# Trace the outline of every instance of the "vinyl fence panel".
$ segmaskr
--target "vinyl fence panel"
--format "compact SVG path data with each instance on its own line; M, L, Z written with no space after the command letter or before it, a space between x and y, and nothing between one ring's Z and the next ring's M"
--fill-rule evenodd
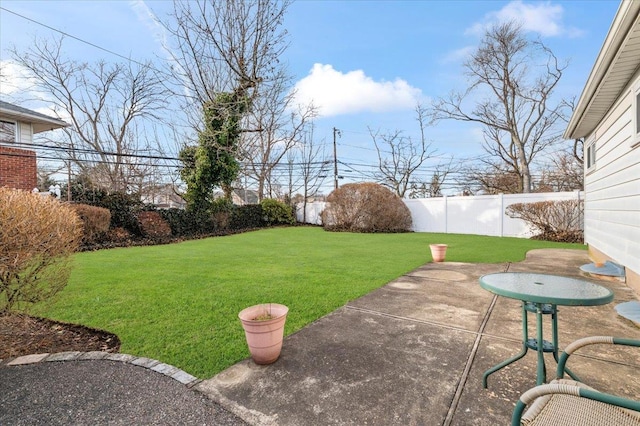
M450 233L529 238L534 234L527 223L519 219L513 219L505 214L505 210L509 205L517 203L531 203L540 201L563 200L583 200L583 191L569 192L493 195L444 197L403 200L411 212L414 232ZM323 202L307 203L307 216L303 222L307 223L318 224L322 223L320 216L326 204ZM297 220L303 223L301 203L297 207Z

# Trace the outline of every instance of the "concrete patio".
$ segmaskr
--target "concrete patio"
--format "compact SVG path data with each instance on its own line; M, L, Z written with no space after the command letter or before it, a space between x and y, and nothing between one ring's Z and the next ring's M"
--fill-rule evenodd
M521 349L521 302L493 295L478 285L480 275L502 271L537 272L580 277L579 266L588 262L586 252L571 250L538 250L530 252L524 262L512 264L429 263L324 317L285 339L281 358L270 366L259 366L247 359L194 387L252 425L504 425L509 423L515 402L521 393L535 385L536 357L533 353L489 377L488 389L482 389L482 372L516 353ZM570 367L585 382L604 391L640 400L640 350L607 346L584 348L570 359ZM623 282L613 280L603 281L582 277L610 288L615 294L613 303L594 307L559 307L559 339L561 348L581 337L600 334L640 339L640 329L636 324L617 315L614 306L637 297ZM547 355L547 376L552 378L556 365L551 355ZM545 338L551 331L545 328Z

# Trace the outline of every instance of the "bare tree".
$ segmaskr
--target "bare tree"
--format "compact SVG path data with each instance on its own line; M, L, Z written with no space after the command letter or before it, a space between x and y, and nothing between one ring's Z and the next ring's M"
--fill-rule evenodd
M552 157L550 163L541 170L541 177L537 185L538 191L553 192L566 191L583 190L584 180L583 165L572 153L567 150L558 153Z
M303 140L288 152L288 158L290 177L289 195L291 199L294 191L298 190L302 192L300 197L303 204L303 223L306 219L306 214L307 204L310 197L316 196L328 176L328 169L331 163L324 149L325 145L316 141L314 137L314 127L312 123L308 130L303 133ZM298 188L293 188L295 183Z
M272 180L272 172L280 165L284 157L295 145L299 144L308 127L310 122L316 115L316 109L312 106L292 108L295 93L286 86L287 79L283 77L267 87L271 90L263 90L260 97L254 101L253 107L245 122L245 129L260 129L254 132L244 132L240 145L241 158L245 164L244 171L245 175L257 183L257 193L260 201L270 192Z
M146 175L148 169L140 167L141 160L134 156L145 148L155 149L148 146L143 146L145 129L151 122L161 119L160 112L165 105L167 96L160 79L148 64L134 67L130 64L108 64L103 61L95 63L79 62L66 58L62 53L63 38L35 40L32 46L24 52L11 51L14 61L28 70L31 81L35 81L38 89L53 103L55 112L59 118L70 122L71 127L63 129L68 139L61 143L57 140L51 141L67 149L64 155L82 172L89 175L105 189L126 191L136 176Z
M464 171L460 175L458 185L464 188L463 192L467 195L476 194L497 194L504 193L508 194L519 193L521 178L514 171L505 167L502 163L485 158L481 159L466 167Z
M409 198L424 198L441 197L443 196L442 189L446 181L450 174L456 173L458 168L453 163L453 157L446 163L441 163L435 166L430 182L411 182L409 196Z
M540 42L527 40L520 26L513 22L495 25L487 31L479 47L464 66L470 79L470 86L465 92L452 93L446 98L441 98L433 102L431 113L433 120L450 119L483 124L484 140L483 147L489 155L502 163L502 167L519 176L518 192L532 192L532 183L530 166L537 154L559 140L559 133L551 133L557 121L562 118L566 104L562 102L552 106L551 96L567 65L561 65L550 49ZM479 100L475 101L475 107L469 108L466 104L472 94L481 91ZM540 62L534 62L536 58L540 58ZM543 69L539 74L536 69Z
M283 63L278 60L286 48L286 31L280 27L290 1L264 0L230 0L222 1L210 0L184 1L174 0L172 21L163 24L171 36L166 50L171 54L171 71L176 81L177 93L184 101L184 109L193 128L201 134L203 126L201 111L204 106L213 104L224 94L233 94L233 98L240 104L237 108L227 103L226 109L234 112L242 124L237 141L228 144L228 151L224 155L239 159L250 150L242 149L242 145L264 147L259 163L268 167L250 171L237 169L236 176L228 176L232 182L240 174L255 176L262 187L259 191L261 197L270 172L268 165L274 157L278 162L286 150L276 154L274 148L285 139L295 140L295 135L284 139L281 131L284 107L278 102L283 100L284 89L287 79ZM196 174L203 175L208 171L196 170ZM194 146L184 148L193 151ZM229 196L228 185L225 193Z
M378 131L374 132L369 127L369 132L375 145L378 157L378 170L375 174L378 182L387 187L400 197L404 197L412 179L412 175L421 167L424 162L434 154L436 150L430 150L430 144L425 137L425 127L426 109L419 104L415 109L420 132L420 136L418 141L402 135L402 131L398 130L391 133L383 134Z
M210 0L184 1L174 0L173 21L162 23L171 36L166 47L171 56L170 70L176 79L178 90L176 94L185 98L184 107L193 113L191 117L196 128L201 126L201 107L206 103L214 101L219 93L241 91L242 96L252 100L256 97L259 86L271 82L279 75L281 67L279 58L286 48L285 39L286 32L280 28L290 1L256 0L232 0L220 1Z

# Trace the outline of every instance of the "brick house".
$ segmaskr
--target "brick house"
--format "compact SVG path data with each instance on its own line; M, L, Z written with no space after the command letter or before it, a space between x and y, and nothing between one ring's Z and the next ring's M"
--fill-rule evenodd
M5 102L0 100L0 187L8 187L30 191L37 186L37 177L36 154L33 149L29 149L33 141L33 134L69 126L64 121L24 108Z

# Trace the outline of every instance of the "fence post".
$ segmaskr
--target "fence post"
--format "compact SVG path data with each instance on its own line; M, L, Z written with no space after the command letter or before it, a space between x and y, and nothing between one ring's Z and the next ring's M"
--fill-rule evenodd
M500 204L500 211L499 216L500 220L499 229L499 236L502 237L504 236L504 223L505 219L504 200L504 194L500 192L499 196Z
M447 195L444 195L444 222L445 234L448 233L448 204Z

